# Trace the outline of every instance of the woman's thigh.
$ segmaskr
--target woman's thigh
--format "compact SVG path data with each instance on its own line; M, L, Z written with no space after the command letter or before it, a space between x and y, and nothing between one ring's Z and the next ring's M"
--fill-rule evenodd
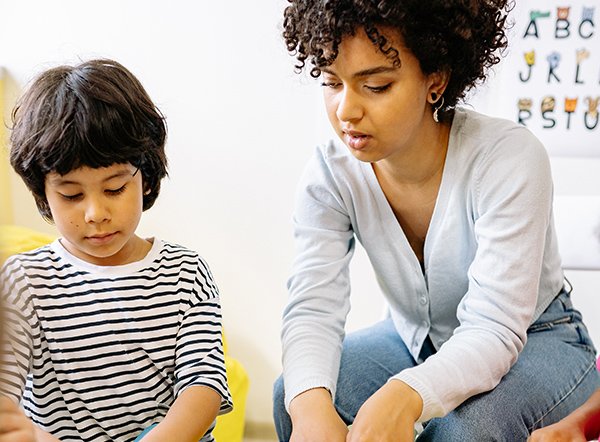
M562 293L528 331L528 340L514 365L494 390L470 398L445 417L430 420L418 441L440 440L483 441L525 441L532 430L560 420L582 404L600 385L600 375L595 367L595 351L579 312L573 309L568 295Z
M344 421L348 424L352 423L361 405L394 375L406 368L416 365L406 346L398 334L391 319L388 319L362 330L348 334L344 341L334 403L337 410ZM284 406L284 398L285 394L283 380L281 376L276 382L274 388L274 417L280 440L287 440L291 431L291 422Z
M371 327L349 334L344 341L335 400L336 409L346 423L351 424L363 403L392 377L405 369L416 365L415 361L397 332L391 319L387 319Z

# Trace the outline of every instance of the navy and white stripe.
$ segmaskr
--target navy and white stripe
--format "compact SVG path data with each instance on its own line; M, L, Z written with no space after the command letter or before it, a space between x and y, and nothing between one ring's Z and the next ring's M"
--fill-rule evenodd
M215 389L222 397L220 414L228 411L233 407L227 385L221 337L221 317L218 291L208 266L196 253L182 247L156 240L146 258L140 262L114 267L96 266L73 257L56 241L50 245L10 258L1 271L0 282L7 307L6 317L8 341L4 344L3 391L17 401L22 397L25 411L39 426L63 441L130 441L151 424L160 422L179 393L188 386L200 385ZM203 440L213 440L209 433Z

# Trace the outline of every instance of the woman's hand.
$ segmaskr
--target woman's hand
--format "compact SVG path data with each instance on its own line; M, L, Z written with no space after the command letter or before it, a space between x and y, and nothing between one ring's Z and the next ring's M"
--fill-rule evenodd
M36 442L35 432L35 428L33 424L23 413L12 400L4 396L0 396L0 442L10 441L21 442Z
M384 385L363 404L356 417L347 438L347 442L412 442L414 438L414 425L421 413L423 404L420 395L414 390L402 381L392 379Z
M315 388L302 393L294 398L290 404L290 414L292 421L292 434L289 442L344 442L348 433L347 425L343 421L337 413L333 404L329 391L323 388Z

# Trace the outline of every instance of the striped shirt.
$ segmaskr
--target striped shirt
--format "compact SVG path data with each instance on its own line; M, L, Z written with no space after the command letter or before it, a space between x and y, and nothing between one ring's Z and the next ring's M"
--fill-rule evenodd
M208 265L198 254L179 246L156 240L144 260L121 266L96 266L74 257L57 240L47 246L9 258L0 274L0 285L5 304L6 339L3 345L2 391L17 402L22 399L25 412L36 424L62 441L132 441L144 428L161 421L178 395L188 386L199 385L214 389L222 396L220 414L231 411L232 403L227 384L222 344L219 296ZM213 441L210 430L201 441Z

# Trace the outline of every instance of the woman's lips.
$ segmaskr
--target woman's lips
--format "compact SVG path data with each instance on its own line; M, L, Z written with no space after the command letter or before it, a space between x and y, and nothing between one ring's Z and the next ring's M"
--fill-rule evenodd
M346 143L350 148L358 150L364 149L372 138L370 135L363 134L358 132L353 132L347 131L349 132L344 132L344 135Z

